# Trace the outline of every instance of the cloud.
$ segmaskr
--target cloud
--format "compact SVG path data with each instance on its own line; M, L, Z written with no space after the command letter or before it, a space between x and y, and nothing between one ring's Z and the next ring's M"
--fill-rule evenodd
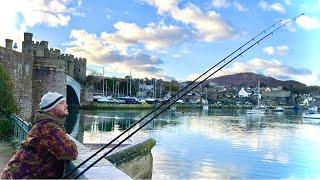
M233 1L233 2L226 0L212 0L212 5L217 8L227 8L231 6L234 6L238 11L242 12L247 11L247 7L246 9L242 4L237 1Z
M320 20L316 17L312 17L305 15L303 15L296 19L296 22L299 26L308 31L318 29L320 29Z
M292 4L291 0L285 0L285 3L288 5L292 5Z
M107 8L105 8L106 17L107 19L111 19L112 15L112 13L113 13L111 9Z
M201 75L203 74L201 73L202 74L198 73L193 73L189 75L188 75L185 80L184 80L180 80L183 81L187 80L185 81L193 81ZM214 73L214 70L211 71L204 75L196 81L198 81L198 82L203 80L209 76L213 71ZM218 75L216 74L211 77L215 77L223 75L224 74L218 73Z
M208 42L211 42L219 40L228 39L235 37L235 30L229 25L224 21L220 15L214 11L210 11L206 13L202 12L198 7L190 3L183 9L175 9L171 11L171 14L173 18L186 24L189 25L195 29L194 35L195 35L197 39Z
M81 14L77 11L78 3L79 2L67 0L54 0L50 1L46 0L33 0L27 1L13 0L7 1L2 1L2 6L0 6L0 38L0 45L4 42L3 38L8 38L12 39L16 42L22 42L23 38L23 34L28 28L39 24L43 24L52 27L63 26L67 26L71 19L71 16L77 15Z
M265 47L263 50L264 53L268 55L272 55L276 54L276 53L280 55L284 55L288 53L289 49L289 47L285 45L283 45L275 47L271 46Z
M312 84L316 82L317 82L317 78L315 74L313 74L311 70L304 68L296 68L286 65L282 64L279 60L266 60L258 58L254 58L246 62L237 62L233 63L231 67L226 70L230 74L232 74L242 72L251 72L261 74L272 77L282 80L296 80L303 83L308 84Z
M250 72L260 74L271 77L281 80L295 80L309 85L318 83L319 81L318 75L311 72L311 70L304 68L296 68L283 64L278 60L270 59L272 60L267 60L259 58L255 58L244 62L235 62L225 68L211 77L218 77L223 75L227 75L244 72ZM199 74L195 73L190 75L185 79L189 80L194 80ZM211 73L215 71L217 69L213 69Z
M228 3L228 0L212 0L212 3L214 7L219 8L226 8L230 6L231 5L229 1Z
M107 73L111 73L116 74L119 76L126 76L132 68L133 76L142 78L147 77L155 77L165 79L173 79L165 74L163 70L157 66L164 63L159 57L143 53L143 52L136 51L130 52L132 51L121 52L114 48L114 46L106 42L102 34L99 36L89 33L84 30L72 30L70 36L72 40L70 43L64 44L66 47L66 53L74 54L76 56L83 57L87 57L87 64L92 67L92 65L101 65L106 66ZM94 73L94 70L91 68L90 72Z
M159 0L146 0L147 3L151 5L156 6L158 9L158 13L161 14L162 14L171 10L175 8L177 8L177 3L178 5L179 0L165 0L167 1Z
M285 19L279 19L282 21L280 22L283 26L283 24L288 23L283 27L286 29L291 32L296 32L295 24L294 21L290 20L292 19L287 18Z
M267 47L263 49L264 53L266 53L268 55L274 55L275 51L275 48L271 46Z
M258 7L266 11L275 11L281 13L285 13L286 11L282 4L277 2L272 4L268 4L266 1L262 0L258 3Z
M277 50L280 55L283 55L288 53L289 49L289 47L285 45L281 45L283 46L277 46Z
M140 44L144 45L147 49L152 50L156 50L170 47L176 44L180 44L191 36L186 32L180 29L179 27L171 25L167 25L162 22L159 24L150 23L144 28L140 27L134 23L128 23L120 21L113 25L117 32L111 33L107 33L105 32L101 33L101 38L107 43L112 44L118 49L123 50L130 46L137 45L135 44Z
M191 32L197 40L205 41L207 42L211 42L219 40L228 39L235 37L236 33L234 29L227 23L223 19L220 14L219 14L214 11L203 12L202 10L195 5L191 3L186 4L184 8L177 7L178 1L170 1L170 3L166 1L154 0L146 0L149 4L154 6L158 8L158 14L162 14L167 13L175 20L183 23L191 28Z
M243 6L243 5L236 1L235 2L234 0L233 5L238 11L243 12L249 10Z

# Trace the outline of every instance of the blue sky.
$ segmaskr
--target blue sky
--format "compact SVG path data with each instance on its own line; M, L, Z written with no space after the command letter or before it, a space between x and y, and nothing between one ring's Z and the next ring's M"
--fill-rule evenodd
M273 1L261 0L197 0L129 0L113 1L55 0L51 1L43 0L32 0L28 1L16 0L10 0L1 2L7 6L0 6L0 45L4 47L4 38L10 38L19 44L23 39L23 32L33 32L35 41L47 40L51 48L59 48L65 53L71 53L78 57L87 57L88 74L102 71L103 66L105 70L105 75L109 77L114 76L123 77L131 72L133 77L151 77L180 80L192 80L198 75L212 66L235 49L265 28L269 26L279 19L285 21L296 16L301 13L307 13L288 26L264 41L218 73L217 76L242 72L253 72L283 80L293 79L311 85L320 85L320 77L319 62L320 53L318 49L320 36L320 0L277 0ZM20 45L18 50L22 50Z

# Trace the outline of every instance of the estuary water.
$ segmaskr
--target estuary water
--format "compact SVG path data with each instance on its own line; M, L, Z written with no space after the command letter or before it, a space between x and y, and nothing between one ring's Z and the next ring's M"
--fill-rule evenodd
M151 123L131 139L132 142L140 138L153 137L158 144L152 149L153 165L152 179L159 179L262 179L320 179L320 174L320 122L310 119L303 119L300 114L290 110L279 113L272 112L265 115L246 115L246 110L236 109L210 109L206 111L193 109L195 110L171 110ZM66 130L84 144L93 144L106 143L149 112L151 110L81 110L71 112L67 120Z

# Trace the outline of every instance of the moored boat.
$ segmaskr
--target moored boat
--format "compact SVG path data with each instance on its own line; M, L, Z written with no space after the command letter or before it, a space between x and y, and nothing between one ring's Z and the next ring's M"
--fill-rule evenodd
M280 106L278 106L274 109L272 110L275 112L283 112L284 110L285 109Z

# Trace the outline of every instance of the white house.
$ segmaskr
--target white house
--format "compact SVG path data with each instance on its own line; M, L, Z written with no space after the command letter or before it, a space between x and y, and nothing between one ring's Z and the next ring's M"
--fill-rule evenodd
M238 94L238 96L242 98L243 97L248 97L249 95L250 94L246 92L243 87L242 87Z

